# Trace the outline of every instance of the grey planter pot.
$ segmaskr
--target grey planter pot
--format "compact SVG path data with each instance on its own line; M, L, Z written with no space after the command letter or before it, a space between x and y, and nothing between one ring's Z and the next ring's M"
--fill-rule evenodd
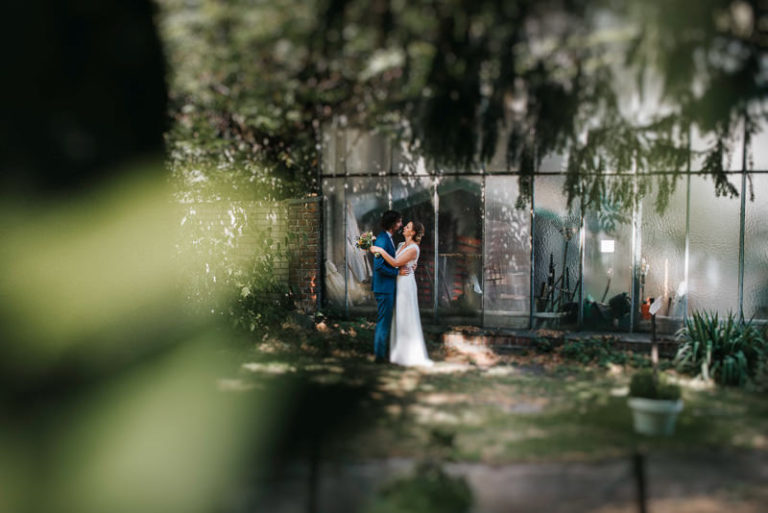
M633 415L634 428L637 433L647 435L663 435L668 436L674 433L675 424L678 415L683 409L683 400L657 400L651 399L630 397L628 403Z

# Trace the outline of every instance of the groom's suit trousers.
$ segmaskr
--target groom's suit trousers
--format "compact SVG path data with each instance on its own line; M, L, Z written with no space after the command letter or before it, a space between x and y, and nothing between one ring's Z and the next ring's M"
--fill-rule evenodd
M376 358L388 359L388 349L395 296L393 293L375 293L375 297L377 301L377 322L374 341L374 351Z

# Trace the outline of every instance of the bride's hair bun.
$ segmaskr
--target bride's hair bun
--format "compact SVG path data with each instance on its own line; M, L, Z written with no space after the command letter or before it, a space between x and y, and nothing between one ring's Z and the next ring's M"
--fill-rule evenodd
M413 221L413 228L414 232L413 239L415 242L420 243L422 238L425 233L425 228L422 223L417 221Z

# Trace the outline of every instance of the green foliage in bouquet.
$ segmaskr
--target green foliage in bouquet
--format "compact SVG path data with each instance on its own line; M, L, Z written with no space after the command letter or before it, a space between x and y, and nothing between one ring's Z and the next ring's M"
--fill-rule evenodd
M376 238L372 232L363 232L358 238L355 243L355 246L358 248L366 251L371 248Z

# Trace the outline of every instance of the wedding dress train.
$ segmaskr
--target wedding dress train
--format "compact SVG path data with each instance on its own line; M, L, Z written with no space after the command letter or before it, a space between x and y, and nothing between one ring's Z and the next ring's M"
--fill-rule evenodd
M414 273L412 272L407 275L398 275L396 285L396 295L390 335L390 362L405 366L432 366L433 362L429 359L426 348L419 313L417 287ZM405 265L413 271L420 253L418 245L412 244L406 247L401 243L397 251L397 255L409 247L416 247L416 258Z

